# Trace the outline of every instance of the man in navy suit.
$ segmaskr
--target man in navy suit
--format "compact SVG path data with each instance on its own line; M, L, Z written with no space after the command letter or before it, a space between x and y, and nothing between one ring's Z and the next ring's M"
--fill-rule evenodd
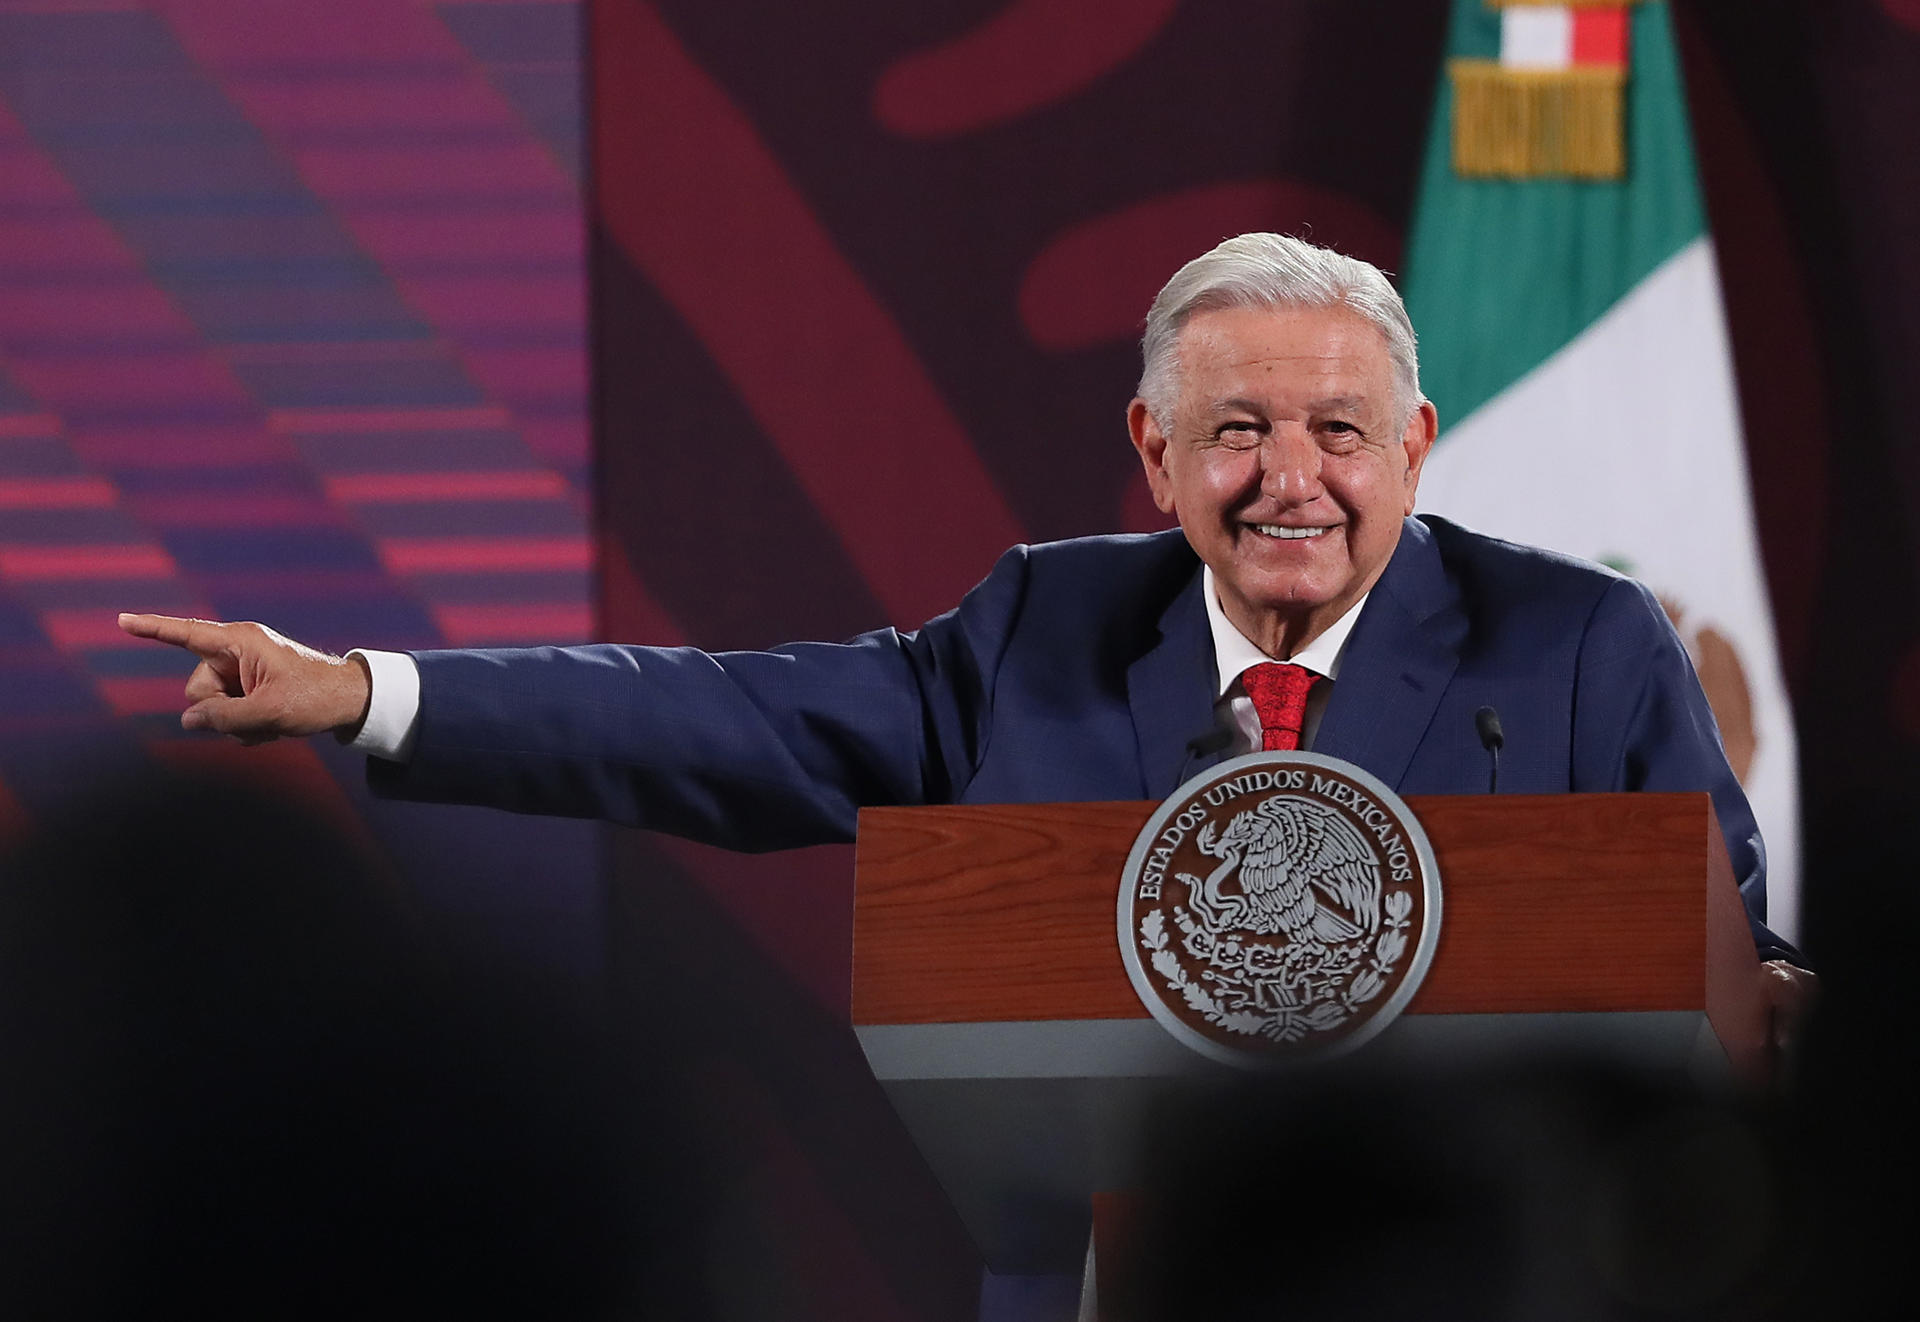
M1504 791L1706 790L1712 793L1763 958L1793 953L1764 926L1764 849L1689 662L1651 593L1610 571L1412 515L1420 470L1438 432L1435 409L1420 393L1413 331L1397 293L1376 268L1291 238L1245 234L1188 263L1162 291L1149 315L1139 396L1129 406L1129 428L1158 508L1177 517L1179 532L1014 548L957 608L908 635L885 629L849 642L729 654L619 646L323 656L258 626L123 616L123 627L197 652L183 724L258 739L335 729L369 751L374 788L396 796L607 818L745 849L775 848L850 838L862 804L1160 797L1221 755L1262 746L1253 668L1300 667L1307 699L1295 723L1304 746L1358 763L1404 794L1483 791L1489 768L1474 713L1496 707L1508 732ZM1790 1001L1802 983L1781 964L1775 994Z

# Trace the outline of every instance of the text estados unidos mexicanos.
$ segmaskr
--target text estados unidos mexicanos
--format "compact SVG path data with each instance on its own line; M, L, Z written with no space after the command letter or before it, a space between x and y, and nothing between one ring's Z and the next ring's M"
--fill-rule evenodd
M1309 789L1311 793L1345 808L1377 839L1386 856L1391 883L1408 883L1413 877L1408 846L1392 817L1373 800L1344 781L1297 769L1274 771L1253 771L1209 787L1200 800L1190 802L1166 825L1150 852L1135 893L1138 899L1159 900L1165 872L1176 849L1208 816L1201 804L1216 808L1233 798L1257 792Z

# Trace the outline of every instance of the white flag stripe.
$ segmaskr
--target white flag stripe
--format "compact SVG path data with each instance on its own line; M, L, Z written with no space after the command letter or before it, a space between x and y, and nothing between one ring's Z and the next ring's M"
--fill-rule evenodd
M1562 70L1571 67L1573 59L1574 19L1570 8L1563 6L1519 6L1504 9L1501 14L1500 64L1507 68L1529 70Z
M1779 664L1748 489L1746 462L1716 265L1710 241L1703 237L1684 248L1551 358L1455 426L1442 419L1442 435L1421 479L1420 507L1496 535L1593 559L1625 558L1641 581L1682 608L1689 627L1710 625L1734 644L1752 699L1757 748L1745 785L1769 849L1769 926L1791 941L1798 931L1799 856L1796 751L1791 712Z

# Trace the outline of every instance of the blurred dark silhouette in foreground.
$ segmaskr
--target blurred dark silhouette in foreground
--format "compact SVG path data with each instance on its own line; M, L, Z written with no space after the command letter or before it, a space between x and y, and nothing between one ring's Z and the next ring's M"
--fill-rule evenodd
M0 1317L532 1318L625 1316L648 1292L643 1153L649 1119L622 1097L599 1024L439 941L400 889L332 831L281 799L230 781L176 775L121 785L32 833L0 865Z
M1764 1096L1599 1059L1526 1059L1404 1071L1356 1060L1286 1078L1248 1080L1167 1106L1142 1142L1148 1176L1123 1225L1121 1262L1102 1273L1103 1322L1309 1318L1319 1322L1431 1320L1611 1322L1913 1317L1915 1291L1909 1279L1920 1149L1911 1103L1915 985L1901 958L1840 958L1828 962L1823 996L1781 1086ZM1852 955L1876 942L1889 952L1912 929L1910 897L1899 911L1859 916L1859 930L1832 929L1833 948Z
M1708 1099L1694 1086L1589 1061L1403 1074L1342 1066L1292 1080L1254 1081L1170 1110L1149 1149L1153 1173L1140 1204L1133 1272L1119 1318L1206 1318L1224 1322L1284 1315L1318 1319L1622 1319L1762 1316L1788 1250L1786 1194L1765 1121L1740 1103Z

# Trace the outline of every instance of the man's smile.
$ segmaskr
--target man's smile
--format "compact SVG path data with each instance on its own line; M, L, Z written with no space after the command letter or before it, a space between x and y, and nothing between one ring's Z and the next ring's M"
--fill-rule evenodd
M1284 540L1292 540L1318 537L1330 531L1330 526L1295 527L1273 524L1256 524L1244 524L1249 530L1266 537Z

